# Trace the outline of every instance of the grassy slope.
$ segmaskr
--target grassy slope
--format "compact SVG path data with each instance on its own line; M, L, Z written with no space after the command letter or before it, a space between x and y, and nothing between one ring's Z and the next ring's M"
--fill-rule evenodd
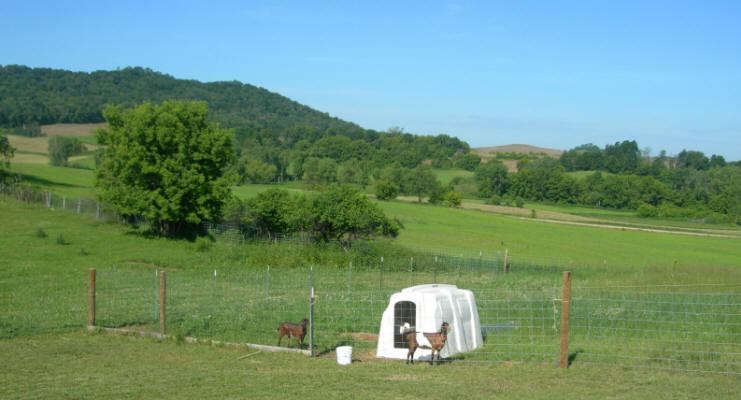
M739 261L737 249L740 242L736 239L725 239L600 229L588 227L554 225L505 217L474 211L417 205L404 202L385 202L379 204L389 215L400 219L405 227L398 240L401 244L412 247L429 249L452 248L478 253L478 251L503 251L507 247L513 256L551 257L561 260L573 260L575 265L607 264L611 266L630 266L647 267L680 264L696 266L737 266Z
M59 167L46 164L42 164L11 162L10 170L14 173L21 174L26 182L31 184L51 191L56 194L64 196L84 198L93 198L93 190L92 185L94 172L91 170L72 168Z

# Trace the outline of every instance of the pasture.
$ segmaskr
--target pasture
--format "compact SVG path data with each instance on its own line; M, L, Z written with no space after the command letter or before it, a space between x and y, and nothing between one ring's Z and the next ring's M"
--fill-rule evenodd
M489 398L507 394L525 398L556 397L547 386L565 389L562 397L629 396L634 385L673 397L728 397L740 387L738 351L740 272L737 239L601 229L596 227L549 224L528 217L464 209L451 209L402 201L378 202L387 214L400 219L405 227L397 240L362 243L347 251L331 245L240 243L226 237L192 242L150 237L137 229L2 198L3 220L0 271L1 346L15 354L7 397L57 397L57 388L32 384L22 371L37 370L45 360L55 366L68 361L63 352L84 347L73 371L88 380L102 382L113 393L129 393L131 397L147 396L148 389L130 385L119 369L154 362L146 354L156 348L175 359L198 364L208 377L196 380L191 372L179 369L164 381L197 382L185 387L167 384L180 398L196 397L204 392L193 387L220 379L233 382L211 390L225 398L240 390L264 398L276 379L255 379L272 373L297 383L286 390L299 392L305 387L322 387L321 398L332 398L348 378L356 382L349 387L369 398L388 396L394 389L416 399L427 391L454 394L481 387L471 398ZM408 369L399 361L377 361L372 355L380 316L391 293L409 285L434 282L455 284L476 291L481 319L495 330L484 348L430 372L425 364ZM237 361L248 349L184 344L180 341L118 338L80 332L86 323L87 269L98 269L98 325L157 331L157 267L163 267L168 273L168 332L177 338L192 337L275 345L277 325L283 321L297 322L308 313L309 285L316 287L315 330L318 360L283 354L260 354ZM567 372L555 369L558 335L555 324L561 272L568 269L574 273L574 363ZM90 190L91 171L44 166L13 165L24 169L37 183L70 196ZM345 344L354 345L358 362L344 369L334 363L332 348ZM532 205L549 212L593 217L593 209ZM617 225L634 226L628 216L605 210L599 215ZM49 368L41 380L60 379L69 372L62 367ZM119 365L104 361L108 355L124 350L132 353ZM65 391L62 396L80 397L94 389L89 384ZM269 186L239 186L238 196L249 197ZM283 366L288 362L313 371L298 377ZM509 251L510 274L501 274L504 249ZM606 376L610 381L598 388L584 383ZM33 349L48 349L52 355L34 359ZM259 361L261 373L238 368ZM706 225L688 224L691 231L704 231ZM111 372L104 377L91 372L97 367ZM224 362L238 365L226 374ZM703 341L713 343L709 348L691 344ZM695 374L698 369L721 374ZM625 342L637 351L625 352ZM248 388L238 377L251 380Z
M330 357L309 358L301 355L263 352L244 359L238 359L256 351L238 347L183 344L177 341L159 341L81 332L51 335L40 335L0 340L0 351L6 361L0 364L0 398L9 399L46 398L157 398L199 399L208 398L275 398L278 391L281 398L324 399L343 399L354 398L377 399L402 398L406 399L453 398L484 399L500 398L537 399L611 398L616 399L654 398L691 399L701 398L735 399L740 385L738 377L639 370L599 366L574 366L566 371L542 365L504 363L432 368L425 364L407 366L400 362L367 363L355 362L349 366L340 366Z

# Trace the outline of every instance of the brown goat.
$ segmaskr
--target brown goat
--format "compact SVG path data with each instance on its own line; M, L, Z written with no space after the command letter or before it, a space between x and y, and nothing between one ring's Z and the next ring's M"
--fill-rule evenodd
M307 332L307 327L309 323L308 319L304 318L297 324L287 322L283 322L278 329L279 334L278 343L279 347L283 336L287 336L287 347L290 347L290 340L292 336L297 340L299 347L303 347L303 340Z
M432 350L430 364L434 366L435 354L437 351L437 363L439 363L440 357L440 352L444 346L447 340L447 335L450 329L448 322L443 322L441 326L440 332L432 333L423 333L429 342L431 346L420 346L416 338L417 332L413 331L407 334L406 337L409 346L409 350L406 359L406 364L413 363L413 357L417 348L430 349Z

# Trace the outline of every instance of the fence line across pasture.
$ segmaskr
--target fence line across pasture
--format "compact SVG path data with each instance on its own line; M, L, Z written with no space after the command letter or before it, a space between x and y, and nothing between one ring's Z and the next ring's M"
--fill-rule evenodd
M574 287L571 291L568 336L568 363L612 365L629 367L741 375L741 285L715 285L727 291L702 292L703 285L679 285L632 287L627 289ZM374 358L381 318L391 295L403 286L379 290L371 285L350 290L341 281L324 280L316 268L296 270L305 275L302 284L296 284L296 279L276 280L267 297L264 279L258 274L226 274L213 276L173 273L168 285L168 334L275 345L276 327L283 321L295 322L313 312L312 350L320 354L333 351L337 346L352 345L360 357ZM444 360L455 364L514 362L558 365L562 344L562 289L558 286L526 289L480 287L473 287L484 340L482 348ZM156 327L156 314L154 310L154 280L150 276L141 280L149 287L136 292L137 279L126 279L126 284L110 286L109 297L136 297L112 303L131 310L127 318L105 310L102 321L114 321L114 327L130 324ZM316 298L312 308L309 297L312 286L315 290ZM101 285L101 298L106 298L105 285Z
M352 284L348 286L346 269L331 267L283 269L270 271L261 269L202 273L169 271L166 277L167 334L237 342L276 345L276 327L283 321L297 322L311 313L310 290L314 287L316 297L313 306L313 349L320 355L342 345L352 345L361 357L374 358L382 315L392 294L407 285L406 272L387 272L387 283L380 291L375 283L364 284L375 271L360 268L354 272ZM741 284L632 286L628 287L581 287L577 284L571 289L568 346L570 363L624 366L638 368L741 375ZM482 348L447 359L452 364L518 362L557 365L560 351L562 296L561 288L556 285L525 289L494 285L489 282L477 285L477 272L469 272L458 278L459 287L472 289L475 297L484 340ZM6 338L31 334L82 329L86 324L88 282L81 276L59 282L44 279L0 281L0 337ZM159 271L120 268L98 269L96 288L96 325L158 332L160 321ZM428 279L432 273L419 275Z

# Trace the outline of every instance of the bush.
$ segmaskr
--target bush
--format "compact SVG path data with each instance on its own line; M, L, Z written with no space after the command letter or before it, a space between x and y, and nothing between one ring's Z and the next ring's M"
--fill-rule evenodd
M524 200L523 198L518 196L515 200L515 203L516 207L521 208L523 208L524 204Z
M445 205L449 207L459 207L462 201L462 196L461 194L454 191L451 191L446 193L443 197L442 202Z
M399 186L387 180L381 180L376 183L376 192L375 192L377 199L382 200L390 200L395 199L398 195L400 190Z
M690 207L678 207L672 204L668 203L662 203L658 208L658 216L664 218L694 218L698 214L698 210Z
M659 210L655 207L651 205L647 204L644 203L639 206L636 212L637 217L645 218L658 217L659 213Z
M501 205L503 201L501 196L497 195L494 195L489 198L485 200L485 204L494 205Z

